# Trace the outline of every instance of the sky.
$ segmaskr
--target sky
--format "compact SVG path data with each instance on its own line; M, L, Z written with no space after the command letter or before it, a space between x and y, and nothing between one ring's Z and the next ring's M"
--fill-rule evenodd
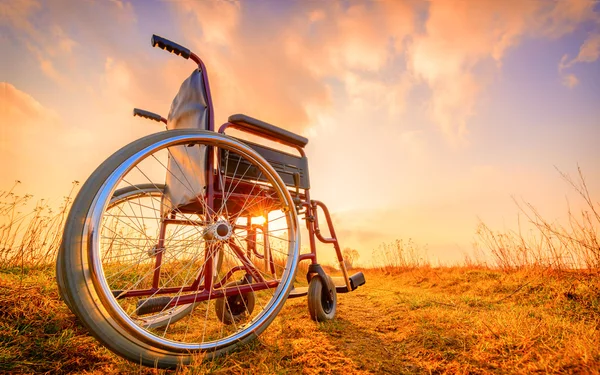
M550 221L565 219L568 205L576 211L580 202L556 169L575 176L580 165L593 198L600 197L600 5L595 0L363 1L73 1L0 0L0 190L7 190L20 179L19 191L59 204L74 180L83 182L104 159L129 142L162 129L157 123L130 116L135 106L166 115L181 83L195 69L192 63L150 46L150 36L155 33L188 47L204 60L209 74L217 124L223 123L231 113L243 113L309 137L306 152L309 158L312 197L326 203L332 212L341 246L358 249L363 264L373 263L373 251L386 242L411 239L425 250L431 262L456 263L472 252L478 220L497 230L511 230L516 224L519 210L513 200L530 202ZM330 259L331 251L323 249L325 259Z

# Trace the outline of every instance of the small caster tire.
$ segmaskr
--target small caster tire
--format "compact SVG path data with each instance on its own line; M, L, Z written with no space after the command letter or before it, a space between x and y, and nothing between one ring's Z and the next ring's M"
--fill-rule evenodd
M337 295L335 286L330 276L327 275L325 285L324 284L322 278L318 276L313 276L309 284L308 293L308 306L311 319L320 322L328 321L334 319L336 311L337 299ZM329 297L328 292L331 292L331 297Z

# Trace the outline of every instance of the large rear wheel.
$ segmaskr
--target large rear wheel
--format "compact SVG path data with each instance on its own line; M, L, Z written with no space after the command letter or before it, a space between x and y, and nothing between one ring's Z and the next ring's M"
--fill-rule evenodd
M284 183L272 167L252 149L237 140L217 133L192 130L174 130L147 136L123 148L108 159L92 175L78 194L68 217L57 267L59 286L70 308L102 343L121 356L150 366L171 367L190 362L197 355L220 355L258 336L273 320L287 298L297 264L299 241L294 203ZM215 313L216 302L231 310L232 304L219 302L250 294L254 297L253 308L247 310L244 319L225 324ZM254 237L248 234L257 226L269 229ZM249 281L243 284L230 281L242 278ZM213 185L209 184L210 177L205 171L214 175ZM229 316L239 316L235 311L228 311Z

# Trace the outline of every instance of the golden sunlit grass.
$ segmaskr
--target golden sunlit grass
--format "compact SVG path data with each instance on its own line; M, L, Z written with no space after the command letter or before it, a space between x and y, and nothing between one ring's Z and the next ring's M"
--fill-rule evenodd
M401 272L421 267L429 267L430 263L427 257L426 249L418 245L411 239L407 241L401 240L397 240L391 243L384 243L380 245L378 249L374 251L373 255L374 261L374 267L386 273L394 273Z
M600 271L600 203L594 201L590 194L582 171L578 167L578 177L575 181L568 175L559 171L560 175L584 202L584 208L579 212L573 212L569 206L567 212L568 223L564 225L545 219L537 208L527 202L522 203L515 201L522 215L526 217L528 222L533 225L534 230L526 234L522 232L520 222L518 231L497 232L492 230L485 223L480 222L477 232L480 241L480 245L487 248L494 257L495 267L505 270L510 270L539 267L563 270L571 269L584 269L594 272Z
M73 199L74 190L79 183L75 180L71 191L64 199L57 211L42 199L34 203L35 207L31 208L33 196L28 194L19 195L15 191L21 181L16 181L12 188L8 190L0 191L0 268L12 267L17 265L29 267L49 264L54 262L62 237L64 222Z
M517 232L499 233L482 224L479 229L480 246L490 251L489 260L469 260L461 267L432 267L423 248L409 240L382 245L374 254L379 263L375 268L363 269L368 282L355 292L338 296L338 311L335 321L319 324L310 320L305 298L289 300L271 326L254 342L223 358L194 364L178 371L184 374L218 373L227 374L355 374L378 373L410 374L447 373L600 373L600 263L598 241L598 204L593 201L580 171L578 182L562 176L590 206L580 214L569 213L569 227L546 222L533 205L521 204L520 208L537 230L526 237ZM0 372L167 373L162 370L147 368L123 360L98 344L77 321L58 295L52 262L59 244L64 218L71 200L70 195L57 212L40 202L29 212L26 205L32 198L26 195L16 195L15 188L0 193L0 315ZM302 279L307 267L304 262L297 278Z
M368 283L353 293L338 296L338 313L335 321L318 325L309 319L305 298L289 300L270 328L255 342L223 358L179 370L185 374L218 373L231 374L404 373L592 373L600 371L600 278L571 272L540 273L521 271L506 273L498 270L459 268L417 268L390 276L376 270L364 270ZM5 269L0 274L0 343L0 371L65 373L72 371L98 373L118 372L167 373L124 361L99 345L77 322L66 306L59 300L51 268L36 268L23 275L19 269Z

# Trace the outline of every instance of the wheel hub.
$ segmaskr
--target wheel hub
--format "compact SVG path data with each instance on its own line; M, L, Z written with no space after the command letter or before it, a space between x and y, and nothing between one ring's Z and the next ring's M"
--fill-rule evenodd
M213 224L208 227L206 231L204 236L206 240L211 240L226 241L232 236L233 232L231 225L227 221L219 220Z

